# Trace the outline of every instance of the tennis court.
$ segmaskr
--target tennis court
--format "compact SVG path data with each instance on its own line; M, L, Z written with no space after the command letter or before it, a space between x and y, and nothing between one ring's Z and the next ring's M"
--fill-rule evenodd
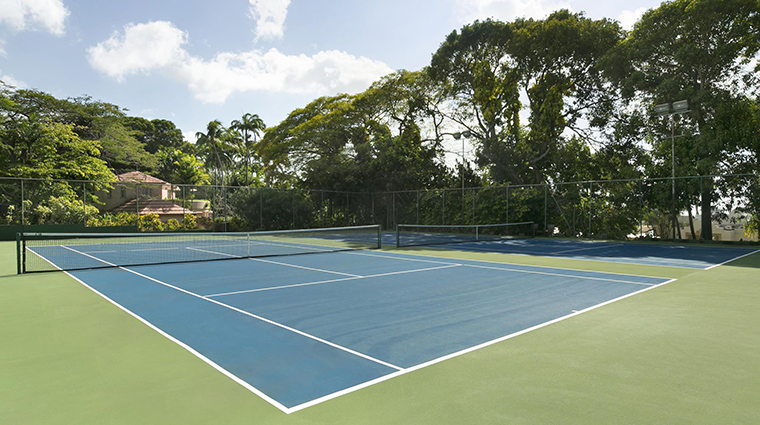
M433 246L443 249L510 254L517 254L580 260L586 260L633 264L645 266L661 266L691 269L708 269L759 251L755 248L689 244L662 244L647 242L618 242L552 238L542 238L526 237L528 232L525 225L533 225L532 221L526 223L476 226L435 226L401 225L395 234L386 236L382 243L400 246ZM477 228L486 230L490 229L521 231L523 236L475 234Z
M185 241L106 242L98 238L98 243L61 243L27 248L27 256L40 256L60 268L109 267L69 271L70 275L283 411L289 413L509 338L671 281L667 278L459 260L372 250L322 252L309 255L289 255L304 250L304 241L291 244L286 252L282 238L257 243L287 254L260 258L113 267L120 262L134 264L149 262L145 255L161 251L203 253L205 259L226 258L243 249L250 254L250 246L236 239ZM332 233L327 238L333 245L338 238ZM306 250L326 249L312 244ZM346 238L356 245L356 234Z

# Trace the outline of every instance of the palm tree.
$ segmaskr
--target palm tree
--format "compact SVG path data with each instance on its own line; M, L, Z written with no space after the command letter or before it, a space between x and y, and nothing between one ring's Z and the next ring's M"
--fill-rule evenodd
M196 133L197 145L202 153L205 157L205 161L208 168L217 168L217 174L222 173L222 185L223 183L223 168L221 159L219 153L220 148L217 146L220 142L225 131L224 127L219 120L213 120L207 126L207 133L199 132ZM212 167L208 166L213 163L211 156L212 152L216 160L216 164ZM215 175L215 186L217 183L217 175Z
M245 158L246 171L245 172L246 185L250 184L249 176L250 162L250 153L253 146L257 141L257 139L261 131L265 130L265 125L262 119L257 114L245 113L241 120L234 120L231 124L231 128L242 132L243 138L242 140L241 151ZM253 143L251 143L251 136L253 136Z

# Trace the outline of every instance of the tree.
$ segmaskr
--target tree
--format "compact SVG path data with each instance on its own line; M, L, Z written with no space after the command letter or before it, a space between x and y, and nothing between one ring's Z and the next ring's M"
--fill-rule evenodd
M520 19L512 23L493 21L476 22L451 33L433 56L429 71L432 78L442 83L453 104L448 116L454 122L469 129L479 144L478 161L481 166L488 167L492 178L498 182L527 183L542 183L567 130L584 140L592 139L592 135L588 128L580 127L584 117L592 125L598 125L599 113L609 102L605 77L601 71L602 58L621 38L622 32L617 23L607 20L594 20L562 10L552 14L545 20ZM528 101L529 123L526 127L520 126L521 92Z
M215 120L208 123L206 133L200 132L195 133L197 140L196 145L200 152L200 155L205 158L205 166L215 171L214 184L224 184L225 169L230 167L224 167L232 162L231 147L224 142L226 130L219 120Z
M326 189L352 191L379 191L429 187L439 181L446 168L441 165L438 140L422 138L421 127L429 116L429 104L425 98L422 81L425 77L420 74L403 71L381 79L366 91L357 95L342 95L319 98L305 107L292 112L282 123L269 129L256 148L265 165L265 175L269 184L301 187L309 189Z
M670 122L650 114L647 125L652 143L654 160L649 170L650 175L669 177L673 160L677 175L711 175L739 170L748 156L739 154L751 148L759 127L753 120L736 120L736 115L744 115L760 87L756 65L754 71L750 66L760 50L760 2L756 0L675 0L645 13L624 42L610 56L608 70L616 79L627 99L644 99L644 103L650 105L688 99L690 112L676 118L676 133L685 135L675 139L675 158L671 152L670 128ZM691 220L692 205L698 202L700 195L699 187L688 188L681 186L676 201L677 210L686 210ZM709 211L710 190L702 190L703 206ZM669 196L659 201L661 208L669 204ZM725 193L730 189L724 186L716 189ZM702 218L709 218L710 212L705 212Z
M158 177L166 181L176 184L203 185L208 183L210 178L203 165L203 163L194 156L186 153L178 149L162 149L157 152L158 158Z
M126 117L124 120L124 125L133 131L133 137L137 140L145 145L144 147L147 152L154 154L163 148L172 149L179 149L187 152L190 146L188 142L184 140L181 130L177 128L173 122L166 120L158 119L148 120L138 117Z
M143 144L134 138L131 130L124 126L125 111L116 105L94 100L87 96L65 99L58 99L48 94L34 90L15 90L7 95L16 107L7 114L15 119L28 118L32 115L54 122L71 125L74 132L83 140L99 141L100 156L110 167L118 171L131 171L137 169L150 172L155 166L155 158L145 150Z
M266 127L263 121L258 115L247 113L239 120L234 120L229 128L242 132L242 138L241 142L238 146L238 150L245 161L245 185L249 185L250 181L249 177L251 164L251 153L254 152L253 148L261 133Z

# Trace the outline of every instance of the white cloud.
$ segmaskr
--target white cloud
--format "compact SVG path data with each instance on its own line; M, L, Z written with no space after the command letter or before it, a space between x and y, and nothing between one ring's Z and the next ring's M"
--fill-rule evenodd
M2 0L0 3L0 24L6 24L16 31L22 31L41 27L54 35L61 36L65 34L65 21L70 13L61 0Z
M159 70L163 71L169 77L187 84L197 99L207 102L222 103L234 92L265 91L280 93L311 94L320 95L341 92L353 93L363 90L380 77L394 71L382 62L363 57L357 57L342 51L322 51L310 56L304 55L286 55L273 48L263 53L257 50L237 53L226 52L220 53L210 60L192 56L181 47L187 43L187 34L178 29L168 22L154 22L149 24L127 25L123 35L117 34L88 50L89 61L94 68L119 81L123 81L125 76Z
M284 33L284 25L290 0L249 0L249 11L251 18L256 21L256 27L255 32L257 41L261 39L269 40L282 38Z
M183 133L182 131L183 138L187 141L191 143L195 143L196 142L196 138L195 136L197 132L195 131L184 131Z
M617 19L620 23L623 29L630 31L634 25L649 8L643 7L632 11L627 10L622 12Z
M540 19L545 17L554 11L560 9L567 9L572 10L569 0L560 0L556 1L548 0L457 0L459 8L459 13L464 23L469 23L477 19L482 20L492 18L503 21L511 21L519 17Z
M24 89L29 87L25 82L17 79L10 75L6 74L2 74L2 72L0 69L0 81L10 86L17 88Z
M109 39L87 49L88 59L92 67L114 78L118 81L123 81L125 75L148 72L152 69L166 67L182 59L187 53L180 47L187 42L187 34L175 27L171 22L163 21L157 21L144 24L129 24L125 27L123 36L116 32Z

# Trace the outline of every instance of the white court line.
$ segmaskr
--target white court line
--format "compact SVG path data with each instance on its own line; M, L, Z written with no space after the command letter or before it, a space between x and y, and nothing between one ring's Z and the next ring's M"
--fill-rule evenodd
M755 250L755 251L748 253L732 259L723 262L706 268L703 270L709 270L726 264L734 261L757 253L760 252L760 250Z
M459 258L455 260L479 263L495 264L522 267L528 267L568 271L594 273L598 274L624 276L645 277L659 279L672 279L669 277L652 276L600 271L593 271L587 270L566 268L553 266L535 265L529 265L496 261L488 260L477 260ZM376 254L373 256L380 256L386 258L410 261L427 261L403 257L404 256L417 256L426 257L425 255L419 254L406 253L385 251L384 252L393 256L383 256ZM362 255L374 255L372 254L364 254L352 252L347 252L347 254ZM429 261L431 262L447 264L446 262L440 261ZM448 257L431 256L431 257L444 259ZM688 269L694 270L692 267ZM523 254L515 254L518 255L525 255ZM494 251L488 251L492 253Z
M302 269L332 274L347 276L358 278L360 278L363 276L354 274L340 272L302 266L286 263L268 260L263 259L259 258L249 258L250 260L268 263L285 266Z
M151 277L125 267L117 266L120 269L154 282L178 291L204 300L232 310L248 316L306 337L354 355L397 370L403 370L402 368L340 345L277 322L218 301L192 292ZM115 265L82 252L77 251L71 248L65 247L70 250L97 260L109 265Z
M465 267L481 268L485 269L498 270L530 274L534 274L563 277L587 280L592 280L612 282L649 286L658 285L656 284L629 281L613 279L574 275L555 273L535 271L514 269L490 266L464 264Z
M675 281L678 279L672 279L657 285L648 287L596 305L572 313L531 327L463 350L440 357L375 379L313 400L290 408L290 413L298 411L335 398L370 386L438 363L484 348L527 333L593 310L624 299L667 284Z
M448 268L462 266L462 264L448 264L450 265L429 268L392 272L372 275L349 277L345 278L295 284L270 287L222 293L207 295L204 296L209 297L214 297L246 293L266 291L296 287L316 285L320 284L353 280L357 280L380 277L393 275L404 274L426 271Z
M217 255L224 256L241 259L246 257L244 257L237 255L222 253L220 252L201 249L200 248L186 247L186 249L191 250L202 252L209 253Z
M623 246L623 244L611 244L609 245L601 246L584 248L580 248L558 251L549 253L549 255L553 255L574 252L588 250L595 250L599 249L616 247Z

